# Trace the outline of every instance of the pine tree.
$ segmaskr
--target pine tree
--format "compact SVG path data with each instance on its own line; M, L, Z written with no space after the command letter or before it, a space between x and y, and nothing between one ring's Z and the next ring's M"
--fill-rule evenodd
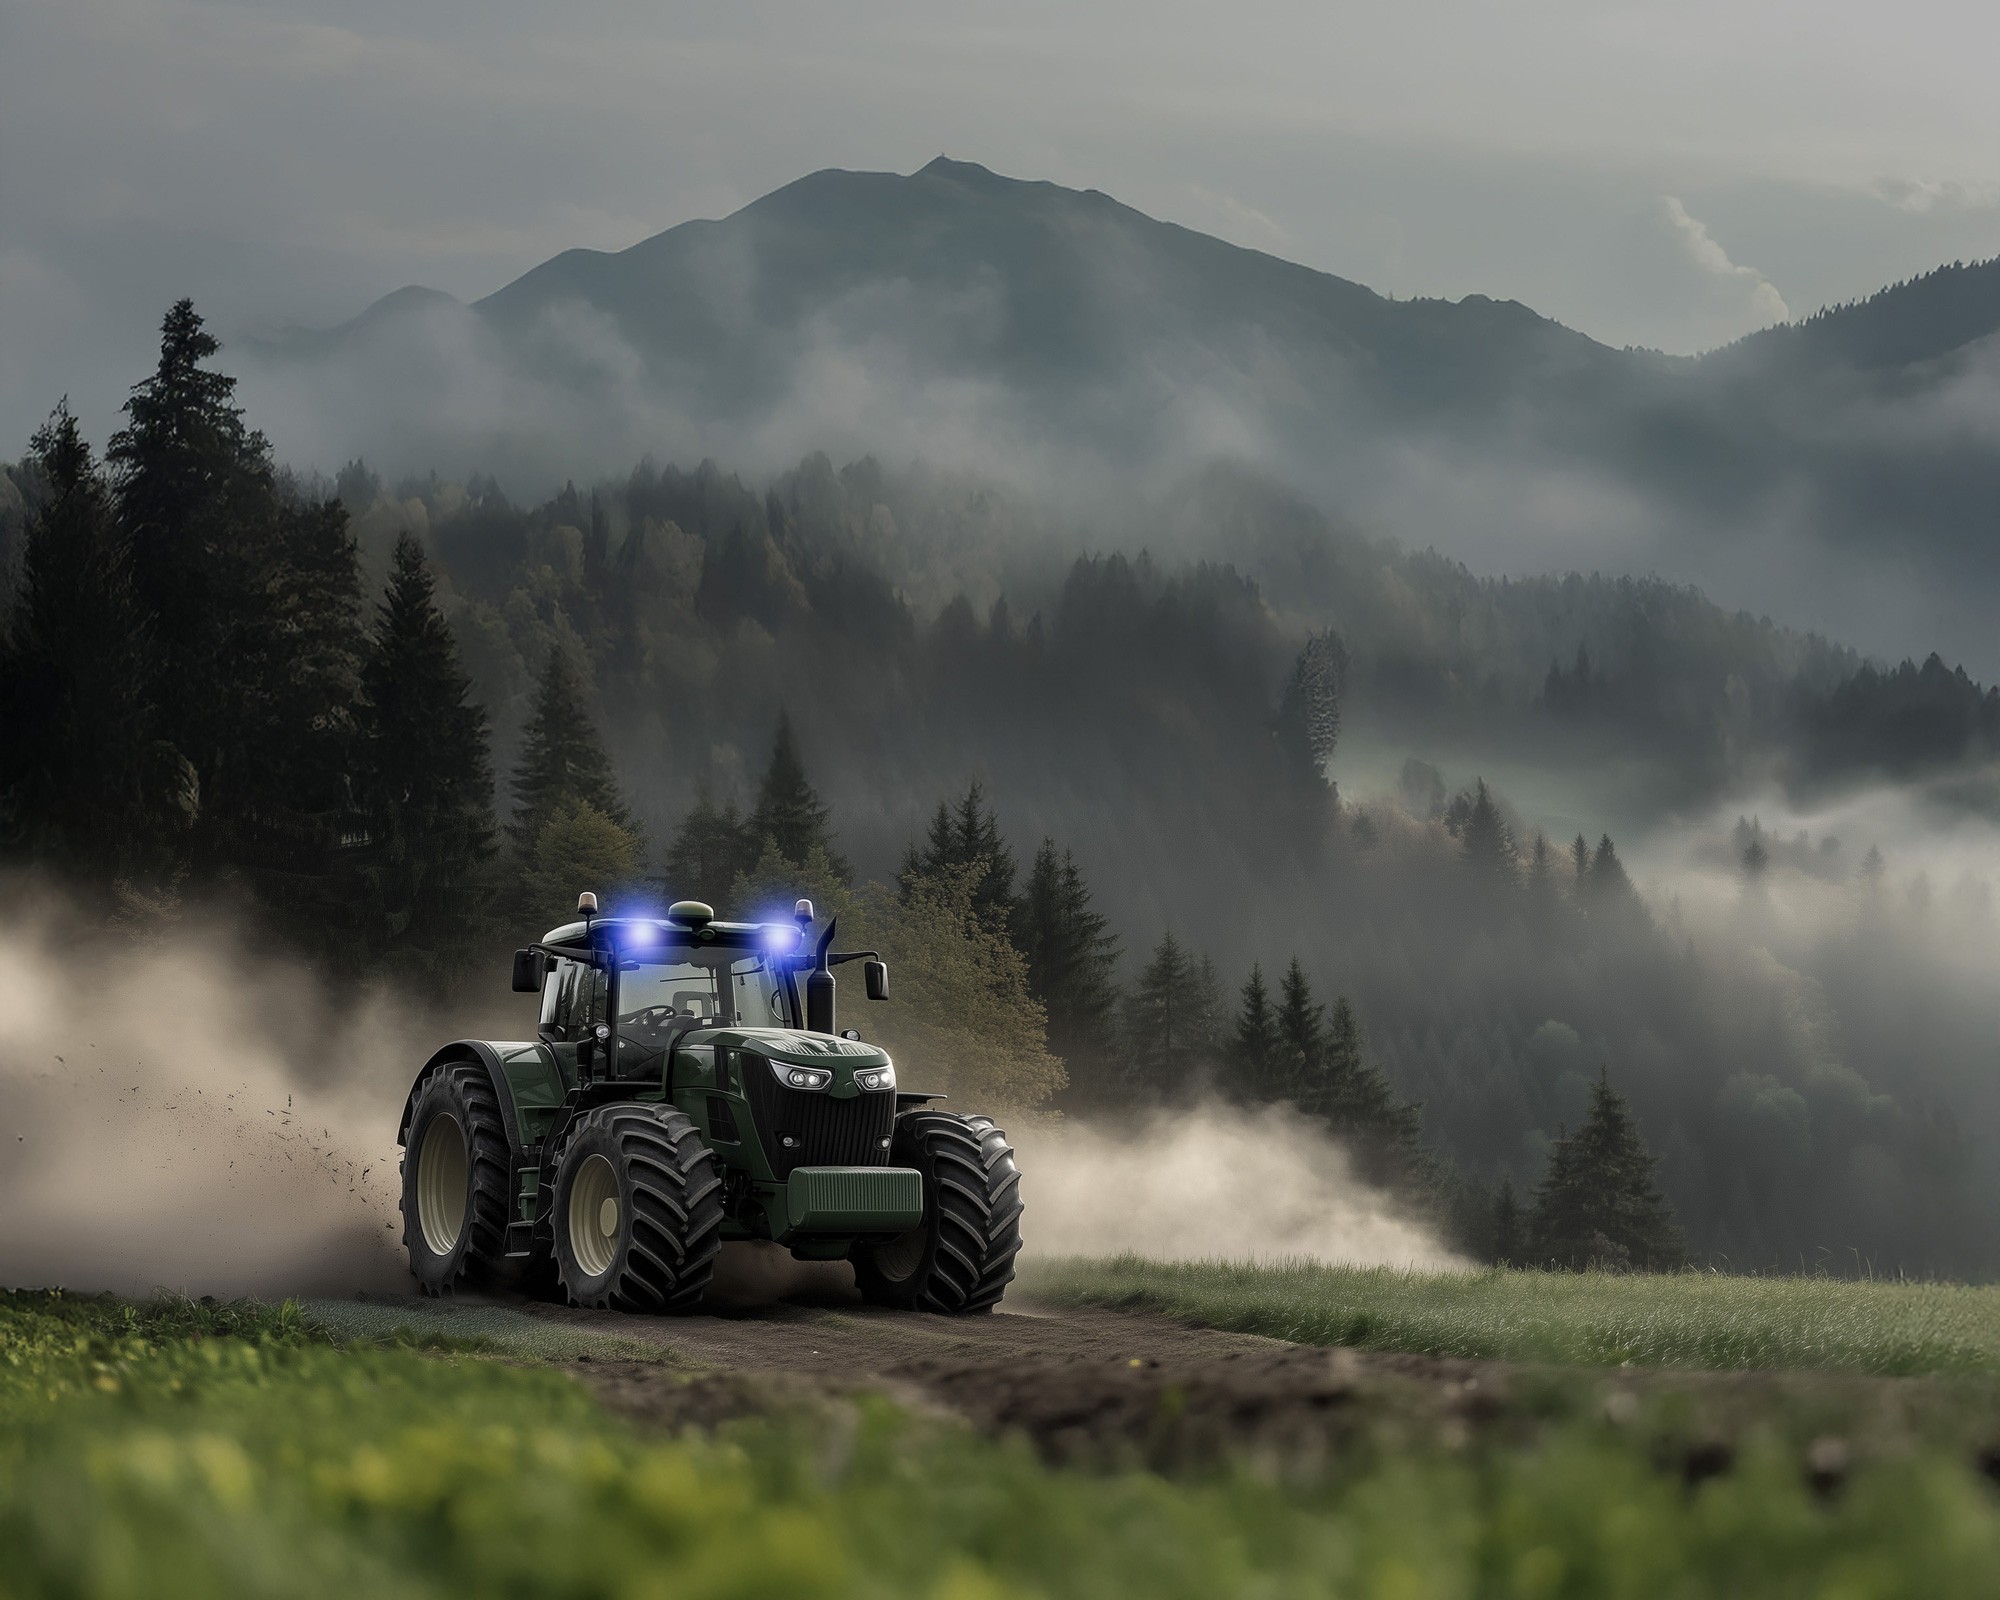
M1615 847L1608 833L1601 836L1598 847L1592 856L1586 885L1588 902L1595 909L1601 911L1629 911L1638 909L1640 903L1637 893L1616 854Z
M1109 930L1108 919L1093 909L1091 896L1072 857L1066 850L1059 857L1053 839L1045 839L1037 852L1016 914L1016 941L1025 962L1031 992L1047 1011L1049 1048L1069 1066L1072 1083L1086 1099L1099 1089L1113 1049L1114 1008L1118 994L1111 977L1119 955L1118 940Z
M223 742L224 802L232 802L238 854L269 898L311 934L317 926L314 901L331 913L344 894L335 864L342 840L367 827L354 783L361 733L356 715L367 636L363 625L358 555L343 504L331 501L276 503L270 531L266 594L257 615L246 618L232 645L232 668L242 701L237 724Z
M771 754L747 830L761 857L766 842L775 848L782 859L795 865L802 864L815 849L822 850L841 882L849 881L850 875L846 861L833 849L830 828L831 808L821 801L809 782L797 749L788 713L781 711Z
M975 909L996 927L1011 927L1018 934L1014 888L1017 869L1011 853L999 831L994 813L985 805L982 786L976 776L955 808L941 801L930 824L924 850L912 845L906 855L902 875L906 880L934 876L948 870L977 865L980 869L974 893Z
M1586 888L1590 863L1590 850L1584 835L1580 832L1571 845L1570 852L1572 867L1572 891L1581 901Z
M1326 770L1336 749L1341 723L1341 702L1348 663L1346 650L1338 635L1329 629L1310 635L1295 662L1280 704L1276 727L1279 746L1291 770L1305 787L1332 794L1335 790Z
M1280 985L1280 999L1275 1018L1278 1046L1271 1085L1273 1099L1290 1099L1312 1114L1306 1103L1324 1075L1326 1046L1324 1008L1315 1001L1299 960L1294 955Z
M27 521L19 589L0 664L0 827L9 848L97 880L159 874L169 869L168 843L176 823L185 828L200 803L191 768L153 751L149 633L131 590L128 547L115 526L107 485L65 402L33 438L26 465L41 478L45 496Z
M733 799L718 808L705 782L697 787L695 802L674 836L665 860L665 873L669 891L674 898L693 898L721 911L728 905L737 874L752 870L756 863L748 858L748 833Z
M509 832L520 851L531 854L544 828L561 808L583 805L628 833L631 828L631 817L619 794L613 768L585 702L584 693L565 650L560 644L550 650L533 710L524 731L522 751L513 773L514 817Z
M1497 884L1512 884L1517 870L1513 840L1482 778L1476 781L1476 794L1461 833L1461 853L1468 867L1482 880Z
M1242 988L1237 1019L1226 1059L1232 1085L1239 1099L1255 1104L1276 1098L1278 1068L1283 1047L1276 1016L1260 966L1255 962Z
M186 300L164 319L159 366L127 401L128 424L109 446L121 532L130 546L133 593L152 644L151 698L163 765L189 764L202 805L189 843L197 865L242 872L295 934L320 943L342 919L341 842L357 828L358 802L351 785L362 634L357 554L338 500L316 501L273 473L267 441L247 427L233 400L234 380L203 365L219 348Z
M1589 1119L1572 1135L1565 1130L1551 1149L1548 1168L1537 1194L1529 1229L1530 1250L1534 1262L1580 1269L1589 1266L1669 1271L1686 1264L1687 1246L1655 1181L1656 1160L1645 1148L1625 1100L1609 1087L1607 1069L1593 1088Z
M157 665L152 685L161 736L193 764L200 776L210 819L222 799L237 774L225 771L224 748L239 742L249 721L239 698L244 650L263 656L261 633L275 562L275 492L267 442L247 427L233 400L235 379L202 365L220 349L186 299L173 305L163 322L159 363L154 375L135 387L125 409L130 422L112 440L107 455L114 472L116 508L130 550L133 593L148 626Z
M1165 934L1125 1000L1124 1015L1128 1084L1135 1098L1151 1103L1182 1098L1194 1089L1199 1074L1213 1056L1220 992L1211 963L1190 953L1169 929Z
M1358 1173L1367 1182L1407 1194L1435 1188L1432 1161L1421 1145L1422 1108L1399 1099L1383 1071L1367 1057L1364 1039L1349 999L1338 996L1327 1025L1320 1077L1301 1101L1301 1109L1324 1117L1333 1133L1347 1146Z
M446 979L464 971L477 954L492 893L488 865L496 850L492 779L485 712L470 701L471 681L460 664L456 644L435 598L434 582L420 545L407 532L397 541L389 584L378 610L360 676L363 696L361 759L369 833L368 872L378 925L369 934L376 956Z

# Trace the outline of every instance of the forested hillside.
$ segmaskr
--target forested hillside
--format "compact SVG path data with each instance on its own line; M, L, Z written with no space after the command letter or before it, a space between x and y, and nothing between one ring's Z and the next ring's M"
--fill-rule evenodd
M1579 576L1502 581L1363 538L1244 472L1205 472L1169 501L1109 508L1103 526L970 479L813 457L768 481L655 464L524 507L488 479L385 482L357 461L330 484L291 478L239 412L199 318L184 304L168 317L160 363L100 456L63 411L11 471L0 793L8 859L96 889L108 914L145 924L217 896L345 976L491 984L498 952L563 913L579 886L640 898L698 893L750 913L806 888L877 939L903 973L882 1034L913 1064L1003 1088L1008 1104L1099 1114L1214 1095L1293 1102L1346 1137L1363 1168L1481 1248L1502 1181L1526 1194L1606 1083L1627 1099L1696 1255L1756 1267L1816 1260L1980 1273L2000 1268L2000 1173L1990 1152L1992 996L1940 957L1979 925L1977 905L1920 900L1857 847L1814 861L1839 910L1805 940L1759 923L1760 866L1732 929L1693 929L1635 888L1607 824L1552 841L1486 784L1447 785L1415 763L1398 799L1341 792L1343 738L1444 739L1558 773L1618 759L1655 773L1659 815L1771 772L1818 786L1965 765L1993 733L1991 692L1938 666L1883 673L1847 651L1655 581ZM1096 554L1140 523L1157 531L1155 555Z
M1413 545L1434 543L1486 574L1597 563L1668 574L1900 654L1920 639L1989 678L2000 669L1986 624L2000 581L1984 513L2000 487L1988 402L2000 315L2000 264L1957 264L1696 358L1606 347L1519 304L1485 296L1407 300L1151 218L1105 194L1009 177L943 157L912 174L828 170L809 174L718 220L688 221L619 251L567 250L468 306L429 290L399 290L344 327L259 345L252 373L291 449L330 461L365 453L392 475L438 465L459 479L496 470L512 492L622 469L664 439L685 462L708 455L766 476L813 448L927 459L1024 481L1173 498L1187 473L1215 460L1245 462ZM1234 560L1227 545L1203 543L1196 558Z

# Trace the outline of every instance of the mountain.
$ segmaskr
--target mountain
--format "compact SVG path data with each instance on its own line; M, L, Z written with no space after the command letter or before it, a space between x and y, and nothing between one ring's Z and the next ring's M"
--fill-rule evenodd
M1358 524L1462 556L1485 570L1649 569L1893 654L1941 647L1992 673L2000 661L1986 618L2000 590L2000 554L1989 511L2000 491L1993 405L2000 264L1958 265L1694 359L1607 347L1509 300L1393 300L1363 286L1153 219L1100 193L1008 178L943 157L909 176L829 170L806 176L719 221L688 222L617 253L567 250L472 306L406 288L341 328L264 347L256 380L277 390L278 442L328 460L363 451L393 467L493 470L552 479L628 466L642 454L776 466L818 447L847 458L875 451L1062 486L1136 476L1168 500L1186 472L1221 457L1271 470Z

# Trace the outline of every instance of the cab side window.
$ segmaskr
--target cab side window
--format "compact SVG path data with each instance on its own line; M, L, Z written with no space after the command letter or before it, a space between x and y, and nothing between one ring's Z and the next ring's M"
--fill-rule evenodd
M576 1042L587 1036L594 1024L605 1017L606 974L577 962L562 960L557 962L545 984L541 1022L561 1042Z
M577 963L570 961L556 961L550 963L547 977L542 979L542 1033L554 1033L559 1040L562 1036L562 1010L563 984L568 980L570 968Z

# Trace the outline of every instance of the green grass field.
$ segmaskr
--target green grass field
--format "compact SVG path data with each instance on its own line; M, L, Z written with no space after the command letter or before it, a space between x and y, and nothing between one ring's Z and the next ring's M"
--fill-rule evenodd
M1054 1304L1150 1310L1188 1323L1309 1343L1567 1365L1830 1371L1893 1375L2000 1375L2000 1288L1695 1274L1644 1276L1507 1271L1441 1275L1296 1263L1268 1266L1127 1259L1057 1260L1034 1264L1022 1274L1024 1291Z
M1801 1439L1821 1421L1773 1413L1744 1424L1731 1471L1693 1484L1662 1446L1686 1430L1686 1407L1665 1393L1635 1411L1605 1408L1603 1377L1583 1372L1537 1404L1536 1426L1475 1435L1394 1418L1345 1457L1303 1474L1242 1462L1183 1477L1049 1469L1024 1448L870 1401L735 1423L713 1436L647 1434L600 1410L587 1388L511 1341L508 1324L412 1337L377 1319L337 1330L296 1308L154 1306L16 1293L0 1297L0 1590L22 1596L672 1596L676 1600L838 1596L972 1600L1006 1597L1445 1597L1946 1596L1990 1593L2000 1572L2000 1500L1975 1469L1961 1437L1910 1435L1858 1462L1835 1494L1815 1491L1802 1467ZM1622 1279L1562 1301L1595 1327L1627 1293L1635 1326L1672 1323L1671 1280ZM1838 1324L1851 1365L1868 1317L1907 1349L1912 1315L1865 1296ZM1956 1416L1994 1396L1983 1379L1945 1378ZM1086 1299L1086 1268L1062 1268L1061 1292ZM1098 1268L1130 1298L1136 1268ZM1685 1353L1709 1347L1685 1331L1659 1346ZM1237 1288L1263 1304L1255 1274Z

